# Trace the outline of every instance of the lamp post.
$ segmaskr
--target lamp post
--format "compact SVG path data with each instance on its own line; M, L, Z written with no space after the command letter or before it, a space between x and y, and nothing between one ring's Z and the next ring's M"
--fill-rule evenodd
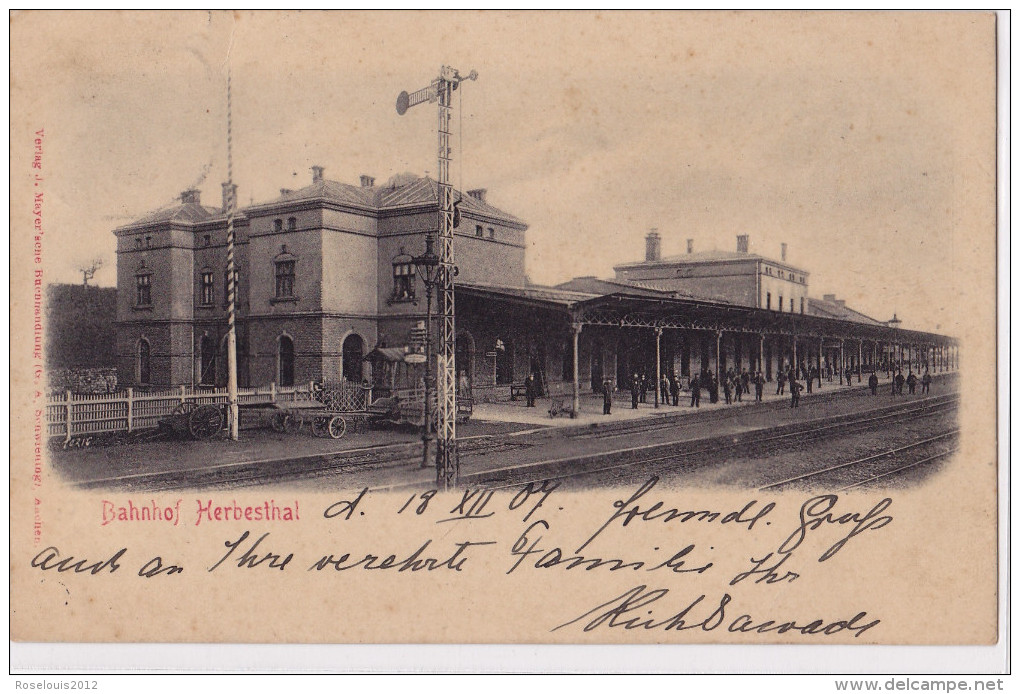
M426 249L423 255L413 257L412 261L418 274L422 278L426 295L425 357L423 420L423 430L422 437L423 447L422 458L420 467L423 469L428 467L431 436L431 401L430 388L432 351L431 322L431 303L433 290L437 279L440 259L434 250L434 234L428 233L425 238Z

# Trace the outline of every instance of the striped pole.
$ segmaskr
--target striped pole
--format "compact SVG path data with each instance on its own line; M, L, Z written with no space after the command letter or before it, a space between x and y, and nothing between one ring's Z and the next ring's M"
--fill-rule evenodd
M229 432L230 440L238 441L239 431L236 331L235 322L235 302L234 219L236 201L232 175L232 114L231 71L228 63L227 90L227 181L228 185L227 196L227 257L226 261L228 316L228 330L227 337Z

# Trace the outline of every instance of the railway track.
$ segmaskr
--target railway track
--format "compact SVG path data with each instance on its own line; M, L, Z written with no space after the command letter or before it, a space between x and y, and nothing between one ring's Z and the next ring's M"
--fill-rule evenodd
M944 458L957 450L952 444L958 436L959 429L955 428L950 431L886 451L794 476L760 487L760 491L777 490L793 487L825 486L832 488L849 481L845 486L838 487L834 491L843 491L867 485L880 479L888 478L910 469Z
M517 464L473 473L463 471L464 464L476 457L521 452L539 445L540 438L528 441L529 437L482 436L463 440L460 444L462 466L461 485L495 489L515 486L546 479L577 479L618 473L641 466L648 469L668 463L671 473L698 464L699 458L744 447L750 455L766 456L778 448L808 442L831 432L853 426L859 429L880 426L900 419L933 416L956 406L958 399L954 393L854 414L790 425L772 430L754 430L739 435L660 443L594 453L584 456ZM300 456L285 460L247 461L194 469L135 474L88 481L77 486L86 489L112 489L120 491L160 491L209 488L236 488L286 481L331 476L342 478L346 474L385 473L412 468L421 456L420 443L404 443L336 453ZM668 426L661 418L638 426L611 427L585 437L585 432L570 432L565 436L580 443L586 438L602 439L637 434ZM742 407L707 413L712 419L731 418L747 410ZM422 486L415 483L379 488L384 489Z
M860 413L812 422L808 426L790 425L769 431L756 430L735 436L713 436L690 441L654 444L581 457L574 457L485 471L460 477L463 484L483 486L487 489L504 489L542 481L579 482L599 476L608 477L611 483L624 483L630 475L653 475L658 468L668 467L668 474L675 475L711 464L723 454L738 450L744 457L766 457L778 451L809 444L832 432L843 433L852 425L856 433L890 424L902 419L912 420L944 414L956 407L959 400L953 395L933 398L923 403L909 406L895 406L879 412Z

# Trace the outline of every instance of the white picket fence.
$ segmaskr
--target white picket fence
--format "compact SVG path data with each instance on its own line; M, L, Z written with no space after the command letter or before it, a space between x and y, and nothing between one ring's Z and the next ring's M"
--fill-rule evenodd
M135 392L130 388L113 394L75 394L70 391L50 396L47 401L45 414L48 437L68 440L76 436L121 432L129 432L158 427L161 420L170 416L181 403L189 401L198 404L226 404L228 400L227 388L197 389L188 386L158 391ZM285 406L289 403L311 402L323 387L311 382L297 386L278 387L273 383L266 387L238 389L238 402L240 406L260 404ZM346 383L327 385L330 392L341 392L347 409L364 409L371 398L371 391L363 389L360 384Z

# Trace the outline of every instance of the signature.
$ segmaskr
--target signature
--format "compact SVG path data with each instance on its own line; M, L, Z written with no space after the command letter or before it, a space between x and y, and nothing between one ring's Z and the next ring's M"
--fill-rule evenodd
M806 636L831 636L845 631L853 633L855 639L881 622L877 618L867 622L867 613L862 611L847 619L830 619L815 618L808 620L784 618L762 620L744 612L731 619L729 615L737 610L731 606L733 599L728 593L713 601L703 594L691 600L681 600L682 607L678 610L661 604L659 615L650 606L666 597L671 592L665 588L651 589L645 585L639 585L567 622L555 627L551 632L579 623L583 624L582 631L589 632L602 628L614 628L668 631L700 630L706 632L722 629L731 633L795 633Z

